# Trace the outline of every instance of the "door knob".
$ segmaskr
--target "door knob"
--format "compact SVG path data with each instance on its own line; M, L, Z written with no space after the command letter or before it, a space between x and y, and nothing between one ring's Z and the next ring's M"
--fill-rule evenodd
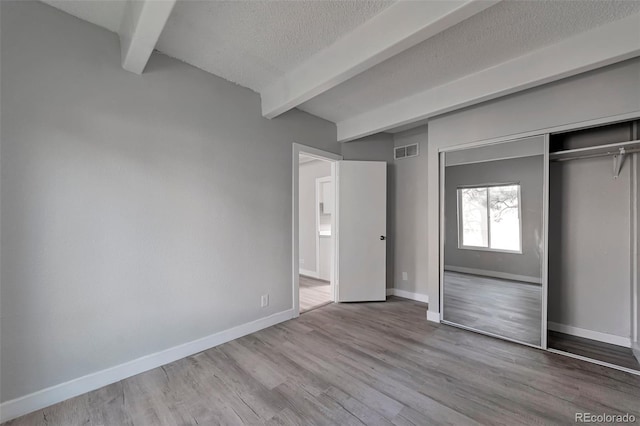
M384 240L387 238L384 236L380 236L380 240Z

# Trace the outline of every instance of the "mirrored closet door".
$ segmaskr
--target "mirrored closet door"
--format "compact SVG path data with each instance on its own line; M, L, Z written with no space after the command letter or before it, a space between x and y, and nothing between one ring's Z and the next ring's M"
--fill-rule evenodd
M442 319L446 323L538 347L544 346L546 335L546 303L543 299L545 256L545 231L544 226L546 170L546 136L538 136L474 148L449 151L441 155L442 179L441 213L444 261L441 276Z

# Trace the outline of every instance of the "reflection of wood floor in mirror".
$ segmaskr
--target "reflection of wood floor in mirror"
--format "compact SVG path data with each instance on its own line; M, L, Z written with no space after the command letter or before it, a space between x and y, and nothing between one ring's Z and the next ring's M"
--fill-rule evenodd
M541 286L532 284L447 271L444 272L444 320L482 331L538 346L541 342Z
M330 293L330 283L326 281L316 279L300 275L299 278L299 298L300 314L325 305L332 302L332 297Z
M548 331L548 347L581 356L640 371L640 364L633 354L632 349L624 347L566 334L552 331Z

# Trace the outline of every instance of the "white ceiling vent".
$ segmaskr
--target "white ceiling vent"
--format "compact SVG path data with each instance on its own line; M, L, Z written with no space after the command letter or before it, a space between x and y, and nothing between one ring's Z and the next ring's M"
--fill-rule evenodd
M419 148L417 143L415 144L408 145L397 147L395 147L394 152L394 159L400 159L405 158L414 157L419 155Z

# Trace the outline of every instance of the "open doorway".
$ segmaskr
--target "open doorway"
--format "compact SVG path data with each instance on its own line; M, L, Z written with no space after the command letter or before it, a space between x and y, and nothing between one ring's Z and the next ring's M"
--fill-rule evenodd
M336 202L336 162L342 159L341 156L302 145L294 144L293 149L293 272L293 307L296 314L307 312L334 302L337 284L336 263L337 241L336 223L337 219Z
M322 306L333 301L342 302L384 301L386 297L387 162L381 161L363 161L357 160L343 161L342 156L294 143L292 163L292 293L293 317L298 316L300 312ZM326 170L319 174L312 175L312 179L305 179L307 165L328 163L331 172L329 177ZM300 197L312 200L311 214L301 211ZM310 222L311 235L305 243L305 237L301 238L302 226ZM307 293L311 294L317 300L306 299ZM323 249L328 254L322 258ZM306 244L309 250L301 246Z
M334 301L332 289L332 276L334 253L334 248L332 241L334 230L333 224L335 216L334 189L331 162L305 153L299 153L298 191L299 237L299 308L302 313L324 306Z

